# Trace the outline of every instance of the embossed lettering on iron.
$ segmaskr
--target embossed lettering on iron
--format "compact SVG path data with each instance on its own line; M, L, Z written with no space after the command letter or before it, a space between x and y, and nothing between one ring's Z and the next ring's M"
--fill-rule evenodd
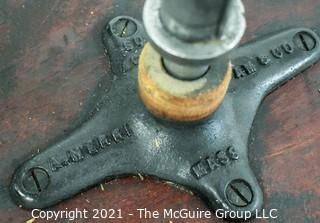
M216 152L216 153L204 159L202 159L191 167L191 170L194 175L197 179L200 179L210 174L210 173L233 163L239 159L239 155L235 148L231 146L226 150L220 150Z
M283 59L286 55L290 55L294 53L295 52L295 48L293 43L288 42L284 42L284 43L278 46L276 46L270 49L268 53L248 58L239 58L235 63L233 67L234 78L239 79L256 74L257 74L260 68L271 65L274 61Z
M65 152L64 157L62 160L55 157L48 158L48 163L51 171L56 172L65 167L69 166L73 163L79 163L83 161L88 157L97 155L105 150L109 149L112 145L122 143L127 139L133 136L133 132L129 125L125 123L122 127L114 129L109 133L93 138L87 142L81 145L76 148L71 149Z

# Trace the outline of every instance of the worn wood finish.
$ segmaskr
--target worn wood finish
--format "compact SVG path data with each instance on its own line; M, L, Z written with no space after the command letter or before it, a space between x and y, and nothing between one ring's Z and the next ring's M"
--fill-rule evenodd
M173 78L166 72L162 65L160 54L149 44L147 44L142 51L139 62L138 75L139 94L141 99L148 110L156 116L163 119L179 122L189 122L202 120L208 117L216 111L223 101L232 78L232 63L226 64L226 70L223 74L221 82L216 87L205 83L201 77L195 84L195 82L187 83L184 81ZM183 86L182 90L176 92L177 86ZM198 88L199 93L193 94L194 88ZM163 81L157 81L157 77L161 76ZM174 90L173 85L176 89Z
M86 112L99 96L99 93L111 84L109 64L101 44L101 30L106 22L116 15L125 14L140 18L143 1L137 0L36 0L32 1L16 0L0 0L0 7L0 191L6 191L13 171L22 161L54 141L66 135L79 124L79 120L87 116ZM259 111L255 122L249 151L251 163L265 193L265 208L279 208L279 217L278 221L254 220L254 222L319 222L320 216L320 118L320 64L317 64L267 97ZM144 207L155 210L166 208L206 209L203 203L196 197L163 183L151 180L132 177L104 184L105 192L99 186L52 208L56 210L77 208L122 208L125 212ZM243 0L247 8L248 29L243 42L253 39L261 35L289 27L300 26L312 27L320 34L320 0L281 0ZM0 222L24 222L30 218L30 212L16 207L8 196L0 197ZM169 220L139 220L134 217L123 220L107 222L169 222ZM222 222L213 218L213 220L172 220L172 222ZM102 220L92 222L106 222Z

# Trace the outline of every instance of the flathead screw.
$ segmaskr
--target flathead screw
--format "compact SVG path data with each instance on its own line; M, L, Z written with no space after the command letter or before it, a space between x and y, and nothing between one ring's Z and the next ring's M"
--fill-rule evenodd
M226 195L228 202L237 207L245 207L251 204L253 199L253 194L252 190L250 186L246 181L242 180L234 180L227 186L226 191Z
M132 20L128 18L124 17L118 17L116 18L110 22L110 27L113 34L118 37L122 38L126 38L131 36L135 34L137 30L137 24Z
M297 33L294 37L294 42L296 46L300 49L304 51L309 51L313 50L316 46L316 42L315 38L309 33L304 31Z
M49 181L50 179L48 174L47 171L41 168L35 167L37 168L32 168L29 170L27 172L23 178L23 180L22 182L25 189L27 191L32 194L39 194L42 192L46 190L49 185Z

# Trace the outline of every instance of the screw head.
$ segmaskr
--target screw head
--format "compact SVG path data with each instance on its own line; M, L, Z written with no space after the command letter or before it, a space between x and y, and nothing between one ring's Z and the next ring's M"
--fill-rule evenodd
M228 185L226 189L226 197L229 202L230 203L235 206L238 207L245 207L251 204L253 199L253 193L251 187L246 181L242 180L235 180L228 184Z
M44 169L39 167L37 167L29 169L23 177L22 183L25 190L32 194L39 194L44 191L46 190L49 185L49 180L50 180L48 172Z
M295 45L300 49L304 51L309 51L313 50L316 46L316 40L313 36L313 35L305 31L301 32L300 32L295 35L293 40L294 40Z
M136 23L132 19L125 17L115 17L110 23L110 29L113 35L114 35L121 38L127 38L135 34L138 28Z

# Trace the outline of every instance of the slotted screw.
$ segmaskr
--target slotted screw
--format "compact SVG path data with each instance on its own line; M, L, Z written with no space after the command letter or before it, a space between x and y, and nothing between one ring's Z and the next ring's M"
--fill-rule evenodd
M116 18L110 22L111 30L114 35L121 38L126 38L131 36L134 35L137 30L137 24L132 20L128 18L124 17L118 17Z
M32 168L29 170L27 172L24 176L22 182L25 189L27 191L30 193L35 194L39 194L44 191L46 190L49 185L49 181L50 179L48 174L46 170L42 169L43 168L35 167L37 168Z
M234 180L227 186L226 191L226 196L228 201L233 205L237 207L245 207L251 204L253 199L253 194L252 190L250 186L246 181L242 180Z
M300 49L304 51L309 51L313 50L316 46L316 42L315 38L309 33L304 31L297 33L294 37L294 42L296 46Z

